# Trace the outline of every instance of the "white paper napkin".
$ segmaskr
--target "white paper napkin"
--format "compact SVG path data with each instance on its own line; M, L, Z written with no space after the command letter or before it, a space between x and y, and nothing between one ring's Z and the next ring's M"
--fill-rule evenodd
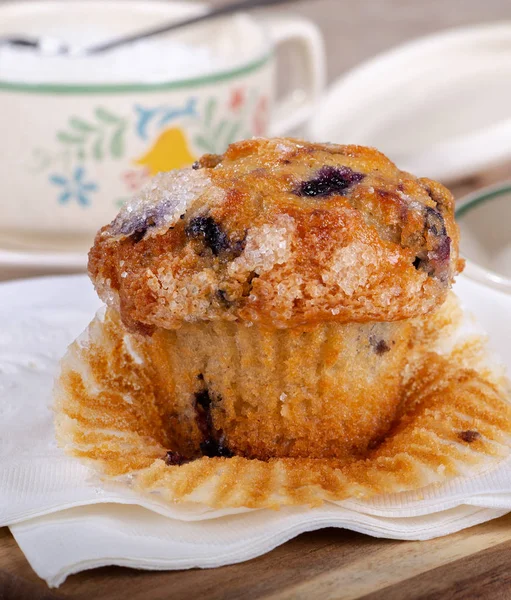
M60 585L68 575L87 569L109 565L115 565L154 570L185 569L194 567L211 568L244 561L261 555L301 533L327 527L345 528L376 537L409 540L423 540L449 534L503 515L508 511L476 508L466 506L423 517L381 519L332 505L321 508L307 510L292 508L281 511L254 511L250 513L192 523L169 519L137 506L99 505L101 506L75 508L24 522L12 527L11 531L36 573L52 587Z
M217 566L246 560L264 553L299 533L329 526L343 527L375 536L402 539L427 539L447 534L499 516L511 510L511 459L492 471L469 478L458 478L441 487L431 487L415 492L379 497L367 502L351 500L314 509L290 507L277 512L266 510L216 510L194 505L165 505L154 495L141 495L120 484L103 485L88 467L64 455L54 442L53 419L50 408L52 383L57 363L65 348L88 323L99 304L87 279L83 276L37 280L0 286L0 508L0 525L10 525L14 536L36 572L51 585L59 585L69 574L88 568L113 564L150 569L173 569ZM491 348L500 354L511 373L511 353L509 349L511 298L461 277L455 290L467 307L491 335Z

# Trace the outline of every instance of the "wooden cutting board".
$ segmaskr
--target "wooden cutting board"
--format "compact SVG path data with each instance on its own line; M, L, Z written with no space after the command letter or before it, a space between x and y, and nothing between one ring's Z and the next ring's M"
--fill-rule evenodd
M393 600L467 600L476 599L511 600L511 514L504 517L452 535L425 542L406 542L376 539L345 530L327 529L302 535L262 557L243 563L216 569L166 572L146 572L114 567L92 570L72 576L56 591L50 590L33 572L7 529L0 529L0 600L52 600L58 598L101 600L232 600L310 600L336 599ZM52 548L48 540L48 552Z

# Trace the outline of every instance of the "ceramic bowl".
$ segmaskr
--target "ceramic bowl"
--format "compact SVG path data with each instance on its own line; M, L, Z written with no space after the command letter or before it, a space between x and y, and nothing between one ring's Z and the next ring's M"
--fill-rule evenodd
M461 233L460 244L460 252L467 262L465 272L467 276L480 282L511 294L511 180L474 192L460 201L457 207L456 214Z

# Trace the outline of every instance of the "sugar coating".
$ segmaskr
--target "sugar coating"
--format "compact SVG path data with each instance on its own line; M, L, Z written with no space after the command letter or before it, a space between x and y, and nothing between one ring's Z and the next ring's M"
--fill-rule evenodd
M127 325L146 332L155 327L174 329L189 321L243 321L249 324L262 323L281 328L323 321L352 322L395 321L423 315L442 303L455 276L463 266L458 257L458 230L453 218L454 204L451 194L440 184L404 173L379 152L371 148L310 143L291 139L255 139L231 145L223 156L205 155L191 168L158 175L153 182L123 208L117 218L99 233L90 255L90 274L102 299L120 311Z
M149 182L132 198L126 202L113 222L110 231L115 235L131 235L136 232L151 235L157 235L165 232L179 220L185 213L191 202L195 200L211 186L211 180L204 171L196 171L189 169L182 169L158 174Z
M169 313L177 315L191 315L185 320L207 320L211 297L218 289L218 284L213 269L209 269L179 277L175 276L172 271L163 265L156 273L148 270L147 277L147 285L156 297L165 298L165 302L158 303L153 310L153 324L164 326L169 320Z
M271 271L275 265L280 265L285 263L289 260L295 225L293 218L282 214L273 225L266 224L261 227L250 228L247 233L245 249L241 256L237 258L228 265L228 274L235 278L250 271L259 275Z

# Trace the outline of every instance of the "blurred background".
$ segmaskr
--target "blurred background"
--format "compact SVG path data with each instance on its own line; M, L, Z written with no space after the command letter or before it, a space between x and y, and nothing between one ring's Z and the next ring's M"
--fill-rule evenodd
M510 168L511 146L511 5L509 0L363 0L302 0L252 13L272 37L279 60L266 68L249 61L262 44L252 22L230 22L196 35L195 44L214 39L219 54L211 67L204 66L211 58L203 48L201 77L214 72L221 53L238 54L242 76L229 75L230 83L220 80L185 91L160 87L160 81L130 81L123 93L114 87L124 83L121 61L97 70L97 88L75 92L80 81L81 63L68 71L54 64L61 77L54 88L50 67L41 82L30 76L31 58L13 56L0 52L0 122L4 131L0 146L0 177L11 182L15 200L7 193L0 202L0 279L84 270L86 250L98 225L109 221L118 208L156 172L187 165L204 152L221 152L228 142L244 137L289 132L326 141L376 145L405 169L439 179L451 188L458 199L492 184L506 182L498 201L480 215L465 209L467 250L483 267L511 275L510 229L501 223L511 216ZM128 32L144 24L142 3L133 1L133 16L126 7L130 0L90 0L89 6L103 6L113 36ZM37 33L37 21L50 21L52 9L45 0L33 0L32 7L0 19L0 33ZM374 62L374 57L424 36L441 34L433 40L398 49L394 55ZM71 18L87 22L89 12L82 10ZM21 4L14 0L0 0L0 9ZM441 32L460 27L477 27L444 36ZM179 64L179 47L169 54ZM224 5L227 0L210 0L210 6ZM129 122L128 104L138 116ZM126 56L129 63L137 63L136 55ZM45 7L35 20L36 6ZM66 12L74 0L65 0ZM154 15L148 24L162 21ZM192 0L179 4L193 6Z
M343 0L299 0L283 9L295 12L317 23L324 35L328 60L328 78L331 82L349 68L385 50L409 40L447 28L511 19L511 6L508 0L427 0L358 0L354 3ZM210 0L210 5L222 5L226 0ZM271 13L284 10L280 7L261 10ZM16 2L18 0L0 0L0 4ZM104 0L114 4L117 0ZM31 0L38 3L42 0ZM70 3L74 0L63 0Z

